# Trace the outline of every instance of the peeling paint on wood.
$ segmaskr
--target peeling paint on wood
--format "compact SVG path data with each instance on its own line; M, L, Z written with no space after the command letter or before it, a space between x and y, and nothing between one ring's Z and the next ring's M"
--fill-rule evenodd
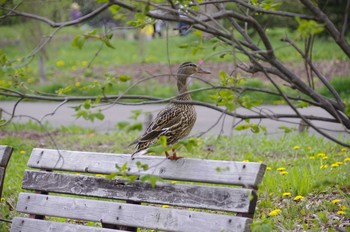
M12 226L10 232L123 232L119 230L106 229L93 227L91 227L74 224L63 223L48 221L32 219L19 217L17 217L12 220Z
M163 157L151 156L144 156L133 159L127 154L110 154L104 153L56 150L35 148L28 162L28 166L34 168L60 170L80 172L108 174L116 172L116 164L121 166L128 162L129 173L140 175L148 174L157 175L164 179L211 183L230 184L242 186L248 186L257 187L262 180L266 167L264 164L252 162L238 162L230 161L208 160L192 159L186 158L172 161ZM149 169L146 171L140 171L136 164L137 161L148 165Z
M252 190L239 188L193 185L187 184L174 184L158 182L153 189L150 184L139 181L129 184L124 180L117 179L111 180L104 178L91 176L77 175L48 172L26 170L22 185L23 189L60 193L116 199L123 200L130 200L138 202L142 202L173 205L187 207L246 213L249 212L252 196Z
M139 205L83 199L55 196L48 196L37 194L25 193L21 193L18 198L17 211L24 213L46 215L56 217L66 217L74 219L101 222L112 224L145 228L170 231L179 231L186 232L201 231L212 232L223 231L227 232L232 231L247 231L251 222L251 219L226 215L215 214L184 210L169 208L162 208L151 206Z

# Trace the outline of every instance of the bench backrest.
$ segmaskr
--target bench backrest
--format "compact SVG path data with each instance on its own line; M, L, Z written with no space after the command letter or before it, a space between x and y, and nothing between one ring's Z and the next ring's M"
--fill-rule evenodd
M34 219L47 216L87 221L99 222L108 227L112 225L119 225L133 228L138 227L169 231L248 231L255 208L257 199L256 190L263 177L266 165L259 163L190 159L186 158L173 161L158 156L144 156L133 159L127 154L108 154L104 153L56 150L36 148L32 153L28 162L29 167L41 170L25 170L22 188L36 191L36 193L21 193L18 200L17 211L33 215ZM125 166L127 174L141 176L149 175L161 177L165 182L157 182L154 188L148 183L137 180L131 183L122 178L110 179L100 176L118 172L116 166L120 167ZM24 225L39 224L45 226L47 222L52 226L69 226L65 224L53 222L36 221L32 219L16 218L13 228L23 229ZM148 170L140 169L140 164L147 164ZM84 198L70 197L66 194L84 196ZM73 229L79 225L70 225ZM56 195L46 195L53 192Z
M2 192L5 175L6 168L10 158L13 150L11 147L7 146L0 145L0 199L2 196Z

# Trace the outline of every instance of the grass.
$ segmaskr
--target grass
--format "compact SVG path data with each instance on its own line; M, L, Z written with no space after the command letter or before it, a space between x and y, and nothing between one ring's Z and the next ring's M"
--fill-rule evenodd
M350 171L350 151L322 138L305 134L290 133L278 138L273 138L262 135L226 137L225 136L204 138L197 139L198 146L190 153L183 149L179 151L183 156L195 158L263 162L268 166L265 176L258 192L259 198L257 209L252 227L253 231L331 231L340 226L346 225L350 219ZM18 194L21 190L21 179L32 148L40 146L63 149L123 153L129 153L133 150L127 145L140 133L136 131L120 131L109 134L97 134L93 130L76 127L66 127L56 128L46 125L47 130L52 134L55 144L47 135L44 129L35 123L11 124L7 127L1 129L0 144L10 145L16 149L10 161L6 175L4 193L0 205L0 217L10 220L15 215L14 208ZM2 222L1 228L5 230L8 226Z
M98 81L102 85L109 83L113 84L105 88L104 94L115 94L122 93L138 80L132 79L127 82L118 82L115 72L120 65L149 63L166 64L168 59L173 63L179 63L185 60L191 60L206 59L211 62L232 62L234 59L232 55L221 56L228 48L215 40L206 40L194 33L185 37L171 35L168 39L160 38L148 41L129 40L116 36L110 43L117 49L112 49L95 40L87 40L82 50L72 46L73 36L85 33L90 29L84 29L77 27L68 27L59 31L45 49L45 53L39 53L43 56L48 58L45 62L47 81L41 81L38 72L38 61L34 60L20 70L10 74L0 71L0 86L5 87L13 86L17 84L17 88L24 91L39 91L49 94L55 94L69 85L71 89L64 94L71 95L102 95L101 88L92 88L93 82ZM7 56L10 61L14 61L15 66L26 63L20 60L33 49L40 42L32 43L30 39L22 40L23 35L30 35L26 31L32 28L32 24L19 24L8 27L1 27L4 36L0 40L0 47ZM276 49L276 55L284 62L301 62L301 58L291 47L280 41L281 38L287 35L292 38L296 37L295 33L281 27L266 31ZM160 97L171 97L176 93L176 89L166 83L159 85L160 79L148 81L131 89L127 94L148 95ZM315 40L314 55L314 60L348 60L333 41L325 38ZM251 92L241 95L253 99L259 99L266 104L284 103L281 98L273 95L255 92ZM263 83L260 79L254 79L246 82L245 86L260 87L274 91L274 86ZM211 95L218 91L202 92L193 94L194 100L213 102ZM298 92L285 87L286 93L292 96L299 96ZM42 26L42 33L47 35L53 30L46 26ZM195 82L192 89L204 87L204 84ZM349 97L348 90L343 88L339 90L344 92L344 98ZM247 61L241 54L235 54L239 60ZM93 58L93 68L86 67ZM330 95L326 90L321 90L323 94ZM136 31L127 31L129 36ZM21 89L21 82L25 83L25 87ZM302 46L302 40L297 43ZM148 76L147 72L142 76ZM340 83L339 86L347 86ZM5 98L1 96L0 100Z

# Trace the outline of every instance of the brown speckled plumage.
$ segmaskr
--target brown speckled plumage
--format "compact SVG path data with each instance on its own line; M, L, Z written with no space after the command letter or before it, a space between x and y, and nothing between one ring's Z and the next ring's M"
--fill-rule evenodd
M165 135L167 138L167 142L169 145L174 144L179 140L183 138L189 134L195 123L196 119L196 113L194 105L179 103L171 103L164 109L159 112L155 119L151 122L142 136L141 136L130 144L136 144L136 149L133 155L141 151L146 149L160 137L160 136ZM210 73L203 70L195 64L190 62L186 62L181 64L178 70L177 77L177 84L179 95L175 98L178 100L187 101L191 101L192 99L189 93L187 93L187 80L190 75L197 73Z

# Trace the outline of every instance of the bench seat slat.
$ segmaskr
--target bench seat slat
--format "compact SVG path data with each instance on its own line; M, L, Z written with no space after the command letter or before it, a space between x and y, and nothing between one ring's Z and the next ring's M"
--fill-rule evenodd
M19 217L15 217L12 221L12 226L10 232L34 232L32 231L39 232L124 232L120 230L119 230L99 228L95 227L90 227L81 225L64 223L48 221L34 219Z
M241 188L221 187L180 184L174 184L158 182L153 189L149 183L138 181L129 184L124 180L117 179L113 180L92 176L78 175L50 172L26 170L22 184L22 188L30 190L88 196L125 200L140 202L163 204L167 204L179 206L235 212L248 213L253 195L254 190Z
M216 231L248 231L251 219L227 215L212 214L185 210L139 205L93 200L36 194L26 193L21 193L18 198L17 211L24 213L61 217L120 225L146 228L170 231Z
M116 165L123 166L127 161L130 174L148 174L157 175L165 179L211 183L230 184L244 186L250 186L255 187L261 183L266 167L264 164L251 162L240 162L226 161L208 160L192 159L186 158L175 161L168 160L163 157L151 156L143 156L131 159L130 155L122 154L111 154L92 152L71 151L35 148L32 153L27 166L34 168L71 171L76 172L82 172L108 174L117 172ZM137 161L148 165L149 169L141 172L137 166Z

